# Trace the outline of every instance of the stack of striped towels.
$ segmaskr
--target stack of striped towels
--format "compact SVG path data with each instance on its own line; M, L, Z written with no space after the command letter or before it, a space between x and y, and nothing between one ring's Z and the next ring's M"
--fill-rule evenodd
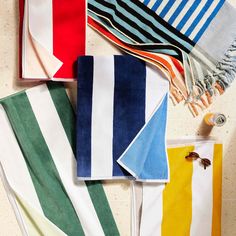
M134 236L159 235L220 235L221 229L222 159L222 146L217 140L208 138L189 138L174 140L167 140L166 136L168 125L168 101L170 97L175 104L184 102L195 117L211 104L216 94L222 94L231 84L235 77L236 69L236 23L234 19L236 11L226 0L90 0L72 1L46 0L19 0L20 12L20 81L41 81L40 85L0 99L0 133L0 144L2 151L0 155L0 175L15 213L23 235L113 236L122 235L115 211L111 207L105 189L103 180L125 180L131 182L131 232L126 234ZM86 23L123 51L125 55L93 56L86 55ZM61 82L77 81L77 106L74 110L67 92ZM196 157L189 159L191 155Z

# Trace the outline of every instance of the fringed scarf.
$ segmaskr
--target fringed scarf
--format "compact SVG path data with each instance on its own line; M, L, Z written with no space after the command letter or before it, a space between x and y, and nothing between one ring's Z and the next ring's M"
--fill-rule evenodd
M198 108L203 109L209 106L212 102L213 96L217 93L222 94L234 79L236 70L235 67L235 54L236 22L233 20L236 13L235 9L227 2L223 0L209 0L205 2L192 0L190 1L179 0L175 1L169 0L158 1L148 0L143 1L129 0L88 0L88 12L90 19L89 24L109 39L113 36L127 47L125 51L141 57L146 60L153 60L152 56L154 55L170 59L175 57L175 66L171 65L173 70L177 64L182 65L177 67L182 74L183 78L179 76L174 77L170 70L164 66L164 71L168 71L171 83L174 89L173 97L180 97L177 101L184 100L188 103L194 115L198 115ZM180 87L176 85L176 79L179 83L184 81L185 87ZM156 63L163 65L160 59L155 59ZM106 33L98 27L103 26ZM144 52L149 54L143 55Z

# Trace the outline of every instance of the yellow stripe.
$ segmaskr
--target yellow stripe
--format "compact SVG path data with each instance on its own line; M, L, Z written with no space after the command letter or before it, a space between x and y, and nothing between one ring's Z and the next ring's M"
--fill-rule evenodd
M163 192L163 211L162 232L162 236L181 236L190 235L190 230L192 211L192 189L191 182L193 171L193 166L191 161L186 161L185 156L195 149L192 145L187 147L175 148L169 148L168 152L170 171L170 183L167 184Z
M220 236L221 234L221 209L222 205L221 201L222 197L222 156L223 148L221 144L215 144L214 147L214 151L213 170L213 206L212 225L212 236Z

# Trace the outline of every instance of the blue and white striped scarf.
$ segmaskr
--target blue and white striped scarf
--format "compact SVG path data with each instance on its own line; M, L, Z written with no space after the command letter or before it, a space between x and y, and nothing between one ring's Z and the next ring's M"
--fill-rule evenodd
M88 0L88 15L125 43L129 44L131 47L148 51L165 54L173 56L182 61L185 69L185 80L188 91L188 97L187 102L192 102L204 99L203 106L206 106L211 103L211 98L216 92L222 93L228 87L234 79L236 71L235 66L236 56L236 23L234 19L236 12L234 7L224 0L209 0L205 1L191 0L139 0Z

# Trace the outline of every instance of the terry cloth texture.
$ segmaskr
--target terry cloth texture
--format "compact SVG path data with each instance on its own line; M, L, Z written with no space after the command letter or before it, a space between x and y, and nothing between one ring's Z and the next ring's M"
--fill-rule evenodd
M227 1L221 0L198 1L196 0L187 1L183 0L142 1L130 0L88 0L88 13L91 18L124 43L130 48L147 52L154 54L159 53L174 57L180 61L184 68L184 80L187 90L187 99L179 89L178 91L180 96L182 95L184 100L189 103L192 111L196 116L198 113L198 108L203 109L208 106L212 101L212 97L217 93L223 93L227 87L229 87L235 76L235 53L236 23L233 19L236 14L236 10ZM130 49L125 51L131 52ZM103 34L99 29L96 29Z
M69 5L67 0L19 0L20 10L20 78L34 80L46 80L71 81L76 78L76 62L78 55L85 55L85 38L86 16L86 7L85 0L71 0Z
M90 179L114 179L134 178L140 181L145 181L168 182L169 176L165 138L166 130L169 84L167 80L160 74L156 68L143 61L131 56L120 56L95 57L89 56L80 57L78 61L78 92L77 115L77 148L78 178L83 180Z
M2 150L0 154L0 171L12 204L16 213L24 235L69 235L73 236L84 235L120 235L117 228L102 185L100 182L76 182L75 138L75 115L66 93L64 87L55 82L37 86L4 99L0 100L0 133L5 135L0 135L0 145Z
M177 143L168 147L168 154L170 169L170 183L165 184L134 183L133 188L133 235L138 235L142 236L151 235L160 235L164 236L173 235L221 235L221 210L222 188L222 145L210 140L192 141L179 139ZM198 160L190 161L185 158L192 151L196 152L203 158L208 158L212 164L205 169L200 164Z

